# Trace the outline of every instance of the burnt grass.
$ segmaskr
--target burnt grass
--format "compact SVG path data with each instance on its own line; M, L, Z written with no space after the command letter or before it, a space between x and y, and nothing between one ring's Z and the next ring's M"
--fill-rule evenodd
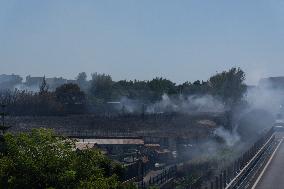
M17 132L28 131L34 128L49 128L53 129L57 132L64 134L73 133L86 133L94 132L103 134L106 133L122 133L140 136L147 135L155 135L167 137L206 137L219 125L226 125L227 121L226 116L222 114L202 113L194 115L182 114L176 114L173 113L169 114L160 114L138 115L121 115L111 116L83 115L61 116L47 116L33 117L29 116L11 117L6 117L6 124L11 126L10 132ZM208 122L212 124L207 124Z

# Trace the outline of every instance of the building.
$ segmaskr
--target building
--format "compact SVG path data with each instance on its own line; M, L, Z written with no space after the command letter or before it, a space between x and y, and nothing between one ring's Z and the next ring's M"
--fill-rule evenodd
M62 85L66 84L67 83L67 79L65 79L61 77L59 78L55 77L53 78L46 78L46 82L49 87L50 90L54 90Z
M264 78L259 81L259 85L257 85L261 88L276 89L280 90L284 90L284 76L282 77L274 77Z
M102 138L100 139L81 139L77 142L76 143L76 147L77 149L94 148L96 147L101 149L106 152L110 155L113 155L126 153L132 150L132 149L135 150L139 148L140 147L144 146L144 140L141 138Z
M68 80L61 77L57 78L58 77L54 77L52 78L45 78L46 82L47 86L48 84L49 90L50 90L54 91L56 88L64 84L68 83ZM35 77L27 76L26 79L25 86L29 88L34 88L36 89L40 87L44 79L44 77Z
M34 86L39 87L42 83L44 79L44 77L31 77L30 75L26 77L26 81L25 84L27 87L31 87Z
M21 84L22 83L22 79L23 79L21 76L13 74L10 75L2 74L0 76L0 89L12 89L16 87L16 86Z

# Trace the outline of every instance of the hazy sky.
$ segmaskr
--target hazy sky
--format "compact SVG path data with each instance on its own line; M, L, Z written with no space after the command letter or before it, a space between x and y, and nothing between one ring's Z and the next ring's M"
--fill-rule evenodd
M284 0L155 0L50 0L46 1L34 0L0 0L0 73L28 75L63 76L69 78L75 77L78 72L85 71L89 74L95 72L111 74L115 80L124 79L150 79L156 76L162 76L170 79L178 83L188 80L207 79L210 75L235 66L240 67L247 72L248 83L255 83L260 76L284 75Z

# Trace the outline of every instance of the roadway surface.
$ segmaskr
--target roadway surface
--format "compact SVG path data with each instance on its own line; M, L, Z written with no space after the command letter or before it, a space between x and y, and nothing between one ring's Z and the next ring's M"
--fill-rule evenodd
M272 158L270 163L267 166L263 173L259 178L260 179L255 188L256 189L284 189L284 141L282 141L275 154ZM277 139L278 137L280 141L281 137L282 139L284 135L283 133L281 134L277 134Z

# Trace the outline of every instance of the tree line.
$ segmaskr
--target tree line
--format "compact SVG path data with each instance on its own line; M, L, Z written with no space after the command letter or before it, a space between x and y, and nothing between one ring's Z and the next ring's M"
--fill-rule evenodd
M163 95L166 94L171 98L175 99L192 95L211 95L222 100L223 103L229 106L233 106L240 102L246 90L245 79L245 73L239 68L231 68L230 70L215 74L206 81L185 82L181 84L177 84L165 78L157 77L151 80L140 81L138 80L126 80L114 81L110 75L96 73L92 74L91 80L87 80L87 74L84 72L77 74L76 82L64 84L58 87L54 90L49 90L49 87L44 77L38 92L34 92L26 90L0 90L0 103L8 105L9 112L14 115L60 115L73 114L98 113L102 113L106 111L118 111L114 107L115 102L120 102L121 98L126 98L137 101L142 104L150 104L161 100Z

